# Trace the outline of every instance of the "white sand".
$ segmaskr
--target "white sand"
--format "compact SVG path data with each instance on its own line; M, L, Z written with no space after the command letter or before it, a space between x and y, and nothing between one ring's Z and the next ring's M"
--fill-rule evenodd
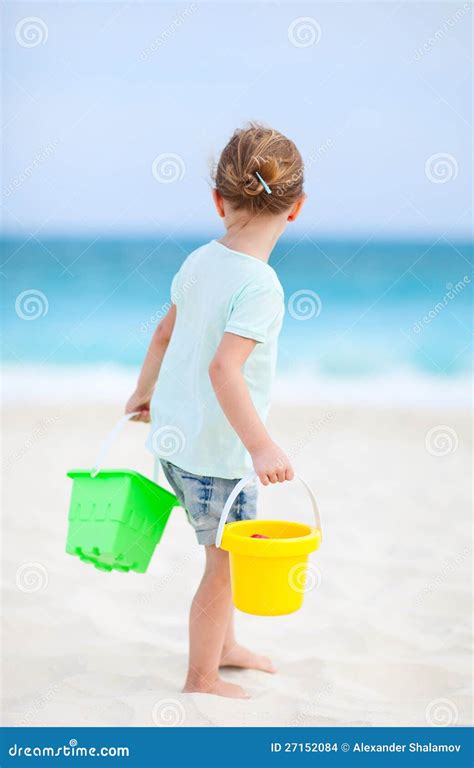
M469 724L470 533L470 460L469 429L465 413L445 410L405 411L336 408L331 414L307 407L278 409L272 416L273 435L292 453L296 467L313 484L325 519L325 542L312 559L319 585L306 595L303 610L288 617L262 618L238 614L237 623L240 641L272 656L280 671L274 677L251 671L225 671L224 677L241 683L253 694L250 701L225 700L214 696L180 693L186 669L188 607L200 576L203 555L181 510L174 513L147 574L105 574L64 553L70 480L64 476L68 468L90 466L98 444L119 414L118 408L88 403L85 407L14 405L5 413L4 564L4 722L16 725L336 725L423 725L437 722ZM294 483L261 491L261 516L308 520L310 512L303 491ZM152 459L143 449L146 427L129 424L108 466L129 466L150 475ZM432 455L425 447L425 433L439 424L455 430L433 450L443 451L458 439L457 449L442 456Z

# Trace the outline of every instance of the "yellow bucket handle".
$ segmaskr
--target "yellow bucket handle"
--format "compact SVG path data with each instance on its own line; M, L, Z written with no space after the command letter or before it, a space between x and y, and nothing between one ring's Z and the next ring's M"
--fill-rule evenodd
M123 415L108 434L102 444L100 448L92 469L91 472L91 477L93 478L98 474L111 447L127 422L134 416L138 415L141 412L133 412Z
M236 485L227 499L222 512L216 536L215 547L220 547L221 545L224 529L230 510L235 500L243 488L252 482L257 478L257 474L252 471L242 478ZM299 475L295 475L295 479L298 479L303 485L308 493L311 501L316 524L316 528L320 531L322 541L322 534L321 517L314 493L308 483Z

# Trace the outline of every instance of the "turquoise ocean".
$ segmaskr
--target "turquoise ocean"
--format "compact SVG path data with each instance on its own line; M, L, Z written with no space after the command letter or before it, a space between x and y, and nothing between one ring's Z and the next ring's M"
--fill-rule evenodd
M427 398L453 401L467 397L472 347L472 243L440 239L436 242L317 239L305 236L301 241L281 240L270 259L284 287L287 310L280 343L277 390L289 400L353 399L354 395L370 402L387 401L422 402ZM135 377L154 328L168 302L171 279L189 252L210 239L214 235L175 240L164 235L144 238L66 237L1 240L3 358L6 386L11 396L28 396L48 389L68 390L68 395L91 396L91 387L114 400L116 376Z

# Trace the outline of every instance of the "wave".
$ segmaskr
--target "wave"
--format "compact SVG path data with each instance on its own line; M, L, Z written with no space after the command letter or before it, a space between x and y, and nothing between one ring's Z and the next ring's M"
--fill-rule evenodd
M465 409L470 407L472 400L472 381L469 374L463 373L456 376L439 376L427 374L411 368L400 368L382 373L362 376L348 375L344 376L312 375L304 371L282 374L277 378L274 390L275 400L284 404L317 404L360 405L392 407L445 407Z
M472 401L472 380L468 373L451 376L438 376L427 374L408 368L400 368L382 374L362 376L349 375L341 376L318 374L302 369L277 375L274 388L273 401L275 405L359 405L393 407L399 406L468 408ZM39 403L74 405L93 402L123 404L134 390L138 370L130 367L103 364L82 366L54 365L43 366L12 364L3 367L2 386L4 404Z

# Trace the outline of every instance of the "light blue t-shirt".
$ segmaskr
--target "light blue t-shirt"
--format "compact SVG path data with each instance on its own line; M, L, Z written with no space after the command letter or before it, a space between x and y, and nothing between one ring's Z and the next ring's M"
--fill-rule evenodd
M259 417L266 421L277 354L277 342L284 314L284 299L283 290L274 270L266 263L252 256L235 251L214 240L191 253L173 279L170 296L177 309L177 316L171 339L163 361L151 405L151 429L147 445L153 453L194 474L226 478L240 478L252 468L251 459L240 439L227 420L215 394L207 371L225 331L258 341L242 370Z

